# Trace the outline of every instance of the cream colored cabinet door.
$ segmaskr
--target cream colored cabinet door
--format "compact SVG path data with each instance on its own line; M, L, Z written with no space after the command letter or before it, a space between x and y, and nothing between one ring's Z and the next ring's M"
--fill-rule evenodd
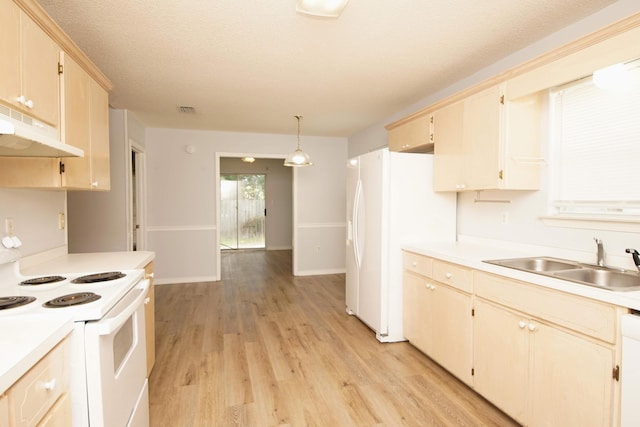
M431 337L429 356L454 375L470 386L473 380L472 373L472 320L471 313L472 307L471 296L436 282L432 282L429 286L430 301L429 306L430 319L429 326Z
M60 52L60 48L44 31L23 13L21 13L22 41L22 94L25 98L24 108L28 115L33 116L55 127L59 126L59 114L60 104L58 67Z
M388 134L388 143L390 151L409 152L418 152L422 151L433 142L434 137L433 132L433 117L430 115L422 115L390 130Z
M467 159L463 136L464 103L460 101L443 108L434 112L433 116L434 152L434 166L433 187L435 191L462 191L466 188L465 171Z
M70 189L110 190L109 144L108 129L108 94L72 59L63 53L60 58L63 65L63 99L64 105L62 134L64 143L83 149L85 156L81 158L63 158L64 170L62 174L62 187Z
M11 0L0 0L0 57L2 61L0 65L0 99L4 104L50 125L58 128L59 120L59 100L58 61L60 50L56 43Z
M109 134L109 118L108 93L94 80L90 79L90 109L91 139L91 188L97 190L110 190L110 157Z
M429 320L429 281L426 277L407 272L405 271L403 277L403 328L404 334L411 344L426 354L431 347L431 338Z
M20 10L13 0L0 0L0 90L0 100L12 108L21 107L17 100L21 93L20 38Z
M146 345L147 367L147 376L148 378L155 363L155 293L153 280L154 276L154 266L153 261L145 266L145 278L150 279L150 284L148 296L145 302L144 313L145 311L145 331Z
M531 343L531 398L530 425L541 426L559 425L568 427L607 426L612 424L612 398L614 355L612 349L583 338L532 320L528 326Z
M471 96L464 101L464 138L467 157L469 161L465 168L465 181L467 190L478 190L500 188L503 173L500 169L499 159L502 145L501 139L503 132L501 132L503 109L502 86L494 86Z
M527 322L526 318L514 312L506 310L480 300L476 299L474 308L473 329L474 389L483 396L517 421L525 424L527 409L529 358L529 338L526 328Z
M62 136L63 142L83 150L85 156L81 158L63 158L64 170L62 174L62 186L66 188L79 188L83 189L90 188L91 180L91 134L90 117L90 76L72 59L63 53L61 57L63 68L62 82L63 104L64 102Z

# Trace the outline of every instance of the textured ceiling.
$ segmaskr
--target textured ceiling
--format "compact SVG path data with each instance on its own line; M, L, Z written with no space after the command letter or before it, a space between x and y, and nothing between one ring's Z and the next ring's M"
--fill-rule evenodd
M148 127L161 127L291 134L296 132L295 114L303 114L302 133L308 135L349 136L533 42L614 2L614 0L351 0L339 19L315 18L295 13L295 0L240 1L236 0L38 0L42 6L114 83L109 102L113 107L131 110ZM178 106L195 107L196 114L178 113Z

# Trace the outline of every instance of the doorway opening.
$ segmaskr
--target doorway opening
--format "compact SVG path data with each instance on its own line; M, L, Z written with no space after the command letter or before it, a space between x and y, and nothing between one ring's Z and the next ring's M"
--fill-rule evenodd
M128 190L128 201L129 217L127 221L128 235L128 244L129 250L134 251L145 250L146 246L144 230L145 230L145 207L144 203L145 197L145 185L144 181L145 169L145 159L144 148L131 139L130 142L130 164Z
M265 230L265 224L266 208L265 204L266 174L220 174L220 192L221 196L220 215L220 250L255 249L266 249Z

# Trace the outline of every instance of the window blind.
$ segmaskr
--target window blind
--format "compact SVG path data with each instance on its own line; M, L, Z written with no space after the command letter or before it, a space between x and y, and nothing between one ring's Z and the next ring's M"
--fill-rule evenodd
M552 92L552 171L553 203L556 213L567 213L640 214L640 68L634 68L629 71L629 80L623 87L614 89L603 89L595 85L590 77Z

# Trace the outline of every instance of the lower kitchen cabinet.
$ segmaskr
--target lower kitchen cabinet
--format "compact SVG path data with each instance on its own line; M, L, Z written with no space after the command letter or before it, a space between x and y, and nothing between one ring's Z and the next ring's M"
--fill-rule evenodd
M472 380L471 372L472 364L472 322L471 318L472 300L471 295L461 291L455 287L447 285L433 279L405 270L403 298L404 302L404 314L403 325L405 336L413 345L467 384L471 384ZM435 261L433 267L436 275L443 267L446 271L446 264ZM455 281L455 273L447 272L451 280Z
M614 364L614 350L609 346L603 345L531 317L524 313L516 312L479 300L475 304L474 333L474 389L523 425L602 426L610 425L612 421L612 371Z
M614 376L617 369L617 320L621 309L611 305L482 272L476 272L474 278L475 301L474 306L474 389L522 424L533 426L557 425L568 426L607 426L615 424L615 398L618 394L619 384Z
M68 358L67 346L71 344L69 339L65 339L53 349L15 383L8 389L6 398L9 415L9 423L4 425L19 427L24 426L71 426L71 403L69 397L69 385ZM3 416L1 408L4 404L0 398L0 422Z
M152 260L145 267L145 278L150 279L150 285L147 299L145 302L144 313L145 311L145 326L146 348L146 355L147 377L149 377L155 363L155 294L153 281L154 275L154 265Z

